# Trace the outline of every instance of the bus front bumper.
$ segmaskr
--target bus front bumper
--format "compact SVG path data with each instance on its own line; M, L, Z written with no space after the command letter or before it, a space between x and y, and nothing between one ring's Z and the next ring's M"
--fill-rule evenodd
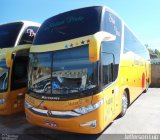
M91 112L77 117L69 118L56 118L47 116L43 116L35 113L31 111L27 108L25 108L26 117L28 121L32 124L52 129L64 131L71 132L79 133L94 134L100 133L104 128L103 115L102 111L102 107L100 107L100 108L96 110Z

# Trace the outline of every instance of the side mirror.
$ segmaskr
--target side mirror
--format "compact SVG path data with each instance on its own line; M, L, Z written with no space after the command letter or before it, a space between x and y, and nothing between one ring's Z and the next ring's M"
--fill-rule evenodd
M17 96L17 98L18 100L26 98L24 97L26 96L22 93L19 93Z
M112 41L116 40L116 36L111 34L107 32L101 31L102 32L97 32L97 33L92 36L94 37L90 40L89 47L89 58L90 62L97 62L99 60L100 56L100 50L101 42L104 41Z

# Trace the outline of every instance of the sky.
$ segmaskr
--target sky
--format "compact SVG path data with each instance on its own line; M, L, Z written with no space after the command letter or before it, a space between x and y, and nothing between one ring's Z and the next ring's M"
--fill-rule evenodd
M142 42L144 44L148 44L150 48L160 50L160 0L65 0L12 0L0 0L0 24L3 23L15 21L20 20L29 20L41 23L48 18L63 12L79 8L88 6L103 5L109 7L119 15L132 30Z

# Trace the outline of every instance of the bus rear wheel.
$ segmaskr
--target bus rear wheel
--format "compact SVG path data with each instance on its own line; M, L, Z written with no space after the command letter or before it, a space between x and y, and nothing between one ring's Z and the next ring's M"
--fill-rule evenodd
M122 110L120 114L120 117L123 117L126 113L128 106L128 101L129 103L128 99L128 95L126 91L124 91L122 98Z

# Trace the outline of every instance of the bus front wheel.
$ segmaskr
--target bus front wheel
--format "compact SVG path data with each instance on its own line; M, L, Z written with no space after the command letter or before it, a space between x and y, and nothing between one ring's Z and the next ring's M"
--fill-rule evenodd
M128 95L126 91L124 91L122 98L122 110L120 114L120 117L123 117L126 113L128 106L128 101L129 103L128 99Z

